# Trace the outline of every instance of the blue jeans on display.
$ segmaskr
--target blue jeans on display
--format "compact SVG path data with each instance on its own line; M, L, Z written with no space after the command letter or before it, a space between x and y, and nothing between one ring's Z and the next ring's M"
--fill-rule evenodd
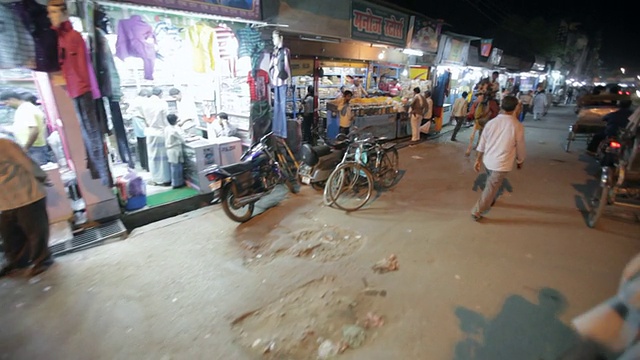
M282 86L278 86L274 88L274 98L273 115L272 128L273 134L279 137L283 138L287 138L287 125L286 106L287 84Z
M83 140L86 148L88 157L87 165L93 179L100 179L103 185L110 187L113 185L107 157L104 146L104 141L102 129L97 116L95 103L91 91L72 99L75 110L80 122Z

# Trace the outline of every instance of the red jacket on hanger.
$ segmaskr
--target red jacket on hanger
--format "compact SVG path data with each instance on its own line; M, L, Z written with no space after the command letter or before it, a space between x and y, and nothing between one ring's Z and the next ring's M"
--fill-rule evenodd
M54 28L58 35L58 55L61 68L66 82L67 92L71 98L76 98L88 92L93 91L96 98L92 80L93 72L89 69L90 63L87 54L87 50L85 42L80 33L74 30L70 21L66 21L61 24L59 28Z

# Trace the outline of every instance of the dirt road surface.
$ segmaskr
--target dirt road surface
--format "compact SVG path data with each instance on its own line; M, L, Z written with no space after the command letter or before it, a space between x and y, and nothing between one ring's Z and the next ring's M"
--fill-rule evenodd
M615 211L602 218L595 230L585 226L586 200L597 184L593 160L582 153L586 144L577 142L569 154L563 150L567 127L575 115L567 108L552 108L548 116L539 122L525 121L529 156L522 170L512 172L508 177L512 192L505 192L483 222L471 221L470 210L479 195L477 175L472 169L473 159L464 157L469 128L458 135L460 142L450 142L447 136L400 150L401 178L396 186L379 194L365 208L349 214L323 205L320 193L304 186L300 194L276 193L271 208L241 226L227 219L218 204L134 230L126 240L59 257L56 266L35 279L17 277L0 280L0 359L318 359L457 359L553 359L574 341L569 320L615 293L622 267L640 248L640 227L634 215ZM390 271L373 271L377 263ZM397 263L387 261L394 254Z

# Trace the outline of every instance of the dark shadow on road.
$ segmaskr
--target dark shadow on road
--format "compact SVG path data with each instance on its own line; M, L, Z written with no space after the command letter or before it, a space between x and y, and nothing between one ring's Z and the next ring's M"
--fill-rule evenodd
M385 188L385 187L380 186L376 185L374 188L374 192L375 191L373 195L365 206L369 205L380 197L382 194L387 193L394 187L399 183L406 173L406 170L399 170L397 175L396 178L391 186Z
M267 242L266 234L277 226L281 222L283 218L293 213L300 207L305 205L305 201L296 201L296 194L291 194L285 185L279 185L274 188L272 192L256 202L253 216L249 221L239 224L235 229L234 234L235 240L239 243L245 240L249 240L257 245L263 245L262 243ZM286 203L286 209L274 209L268 212L266 211L282 204ZM260 216L264 213L268 213L270 216Z
M571 223L567 221L555 221L534 219L530 217L515 218L511 217L509 218L491 217L491 212L486 215L484 219L479 222L482 224L484 223L489 224L501 224L505 225L530 226L566 226Z
M595 179L590 179L584 184L572 184L575 190L579 192L581 196L582 196L587 199L589 199L593 196L595 191L599 186L599 180Z
M571 328L563 323L558 317L566 308L566 299L559 291L549 288L543 288L538 292L538 303L531 302L519 295L514 295L507 298L500 313L491 319L475 311L462 307L455 308L455 313L459 320L461 329L465 337L455 345L454 354L454 360L549 360L556 359L576 343L578 336Z
M562 214L574 212L570 207L555 207L535 205L521 204L510 203L502 202L497 202L495 207L517 209L526 210L535 212L543 214L545 213L552 214Z

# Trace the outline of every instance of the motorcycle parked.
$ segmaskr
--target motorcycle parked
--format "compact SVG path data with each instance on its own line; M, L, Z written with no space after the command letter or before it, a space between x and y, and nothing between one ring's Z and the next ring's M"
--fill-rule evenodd
M302 159L298 174L302 183L310 185L316 189L322 189L330 174L341 161L344 154L348 147L348 142L345 136L341 134L333 145L323 145L313 146L309 144L304 144L301 151Z
M608 137L601 142L596 153L596 158L600 163L601 166L606 167L612 167L617 164L619 159L622 146L621 142L617 138L613 137Z
M279 145L285 147L291 156L290 151L284 142L279 142L271 132L262 137L258 142L252 145L242 156L240 162L233 164L222 166L215 165L202 171L209 182L209 187L214 193L214 202L220 200L225 213L230 219L241 223L250 220L253 214L255 203L274 189L278 184L285 183L291 192L295 193L299 191L295 174L295 170L291 168L286 158L278 148Z

